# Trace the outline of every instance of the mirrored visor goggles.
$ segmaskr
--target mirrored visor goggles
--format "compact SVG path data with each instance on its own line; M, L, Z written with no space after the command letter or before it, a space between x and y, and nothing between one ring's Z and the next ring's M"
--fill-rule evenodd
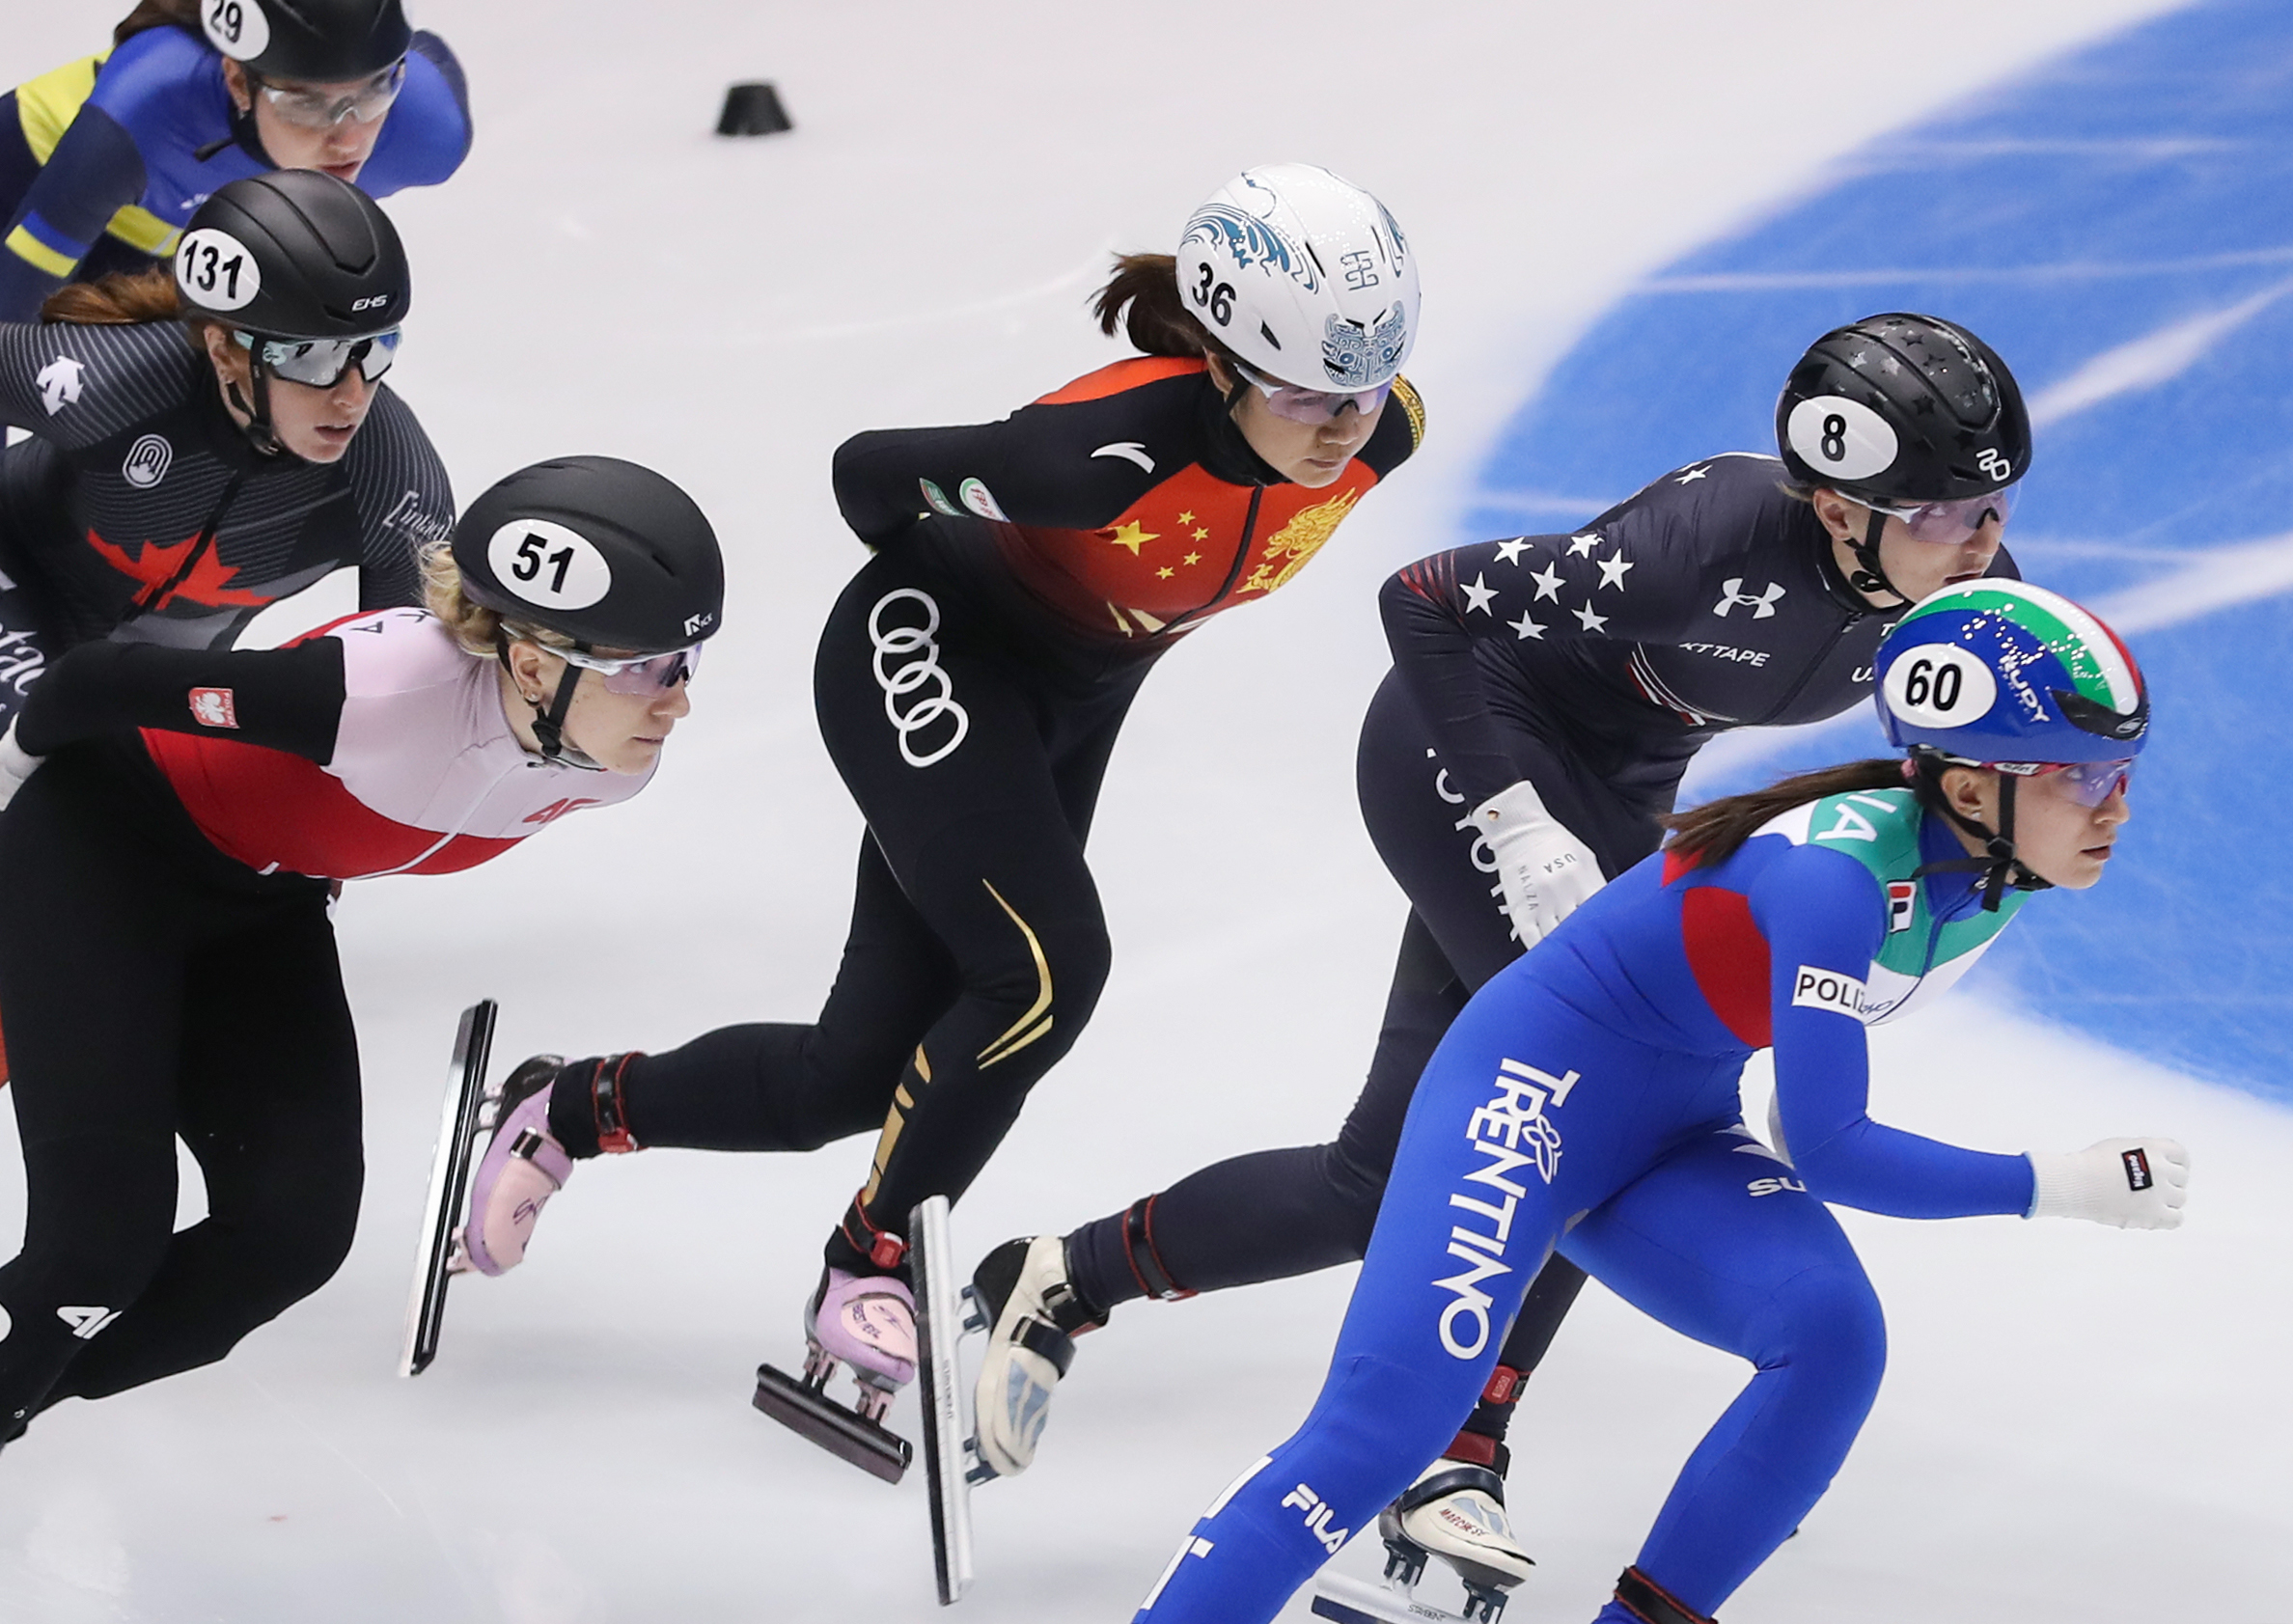
M261 338L244 332L235 333L235 341L279 377L316 388L333 388L354 364L368 382L376 382L392 368L402 331L397 328L354 339L299 341Z
M604 656L578 649L550 648L572 666L598 673L603 686L609 692L625 695L645 695L668 690L690 678L697 669L702 650L700 643L677 650L653 655L622 657Z
M2121 788L2129 787L2135 761L2129 757L2079 763L1987 763L1992 769L2029 780L2042 780L2061 795L2089 810L2100 807Z
M1391 382L1370 390L1355 392L1327 392L1311 390L1284 383L1263 375L1249 367L1236 364L1243 379L1266 398L1269 410L1280 418L1316 426L1336 418L1349 403L1359 413L1365 416L1378 409L1391 394Z
M406 69L405 58L345 90L330 85L260 83L259 90L285 122L305 128L327 129L349 118L361 123L374 123L384 116L402 91Z
M1952 545L1963 544L1976 534L1994 512L2003 526L2010 517L2018 487L2010 484L1997 491L1975 497L1901 507L1874 503L1868 504L1872 510L1900 519L1915 540Z

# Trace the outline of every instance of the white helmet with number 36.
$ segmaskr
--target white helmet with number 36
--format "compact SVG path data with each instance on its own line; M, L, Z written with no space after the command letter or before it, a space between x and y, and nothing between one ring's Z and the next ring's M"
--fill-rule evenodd
M1415 344L1421 292L1415 258L1392 215L1368 192L1317 166L1281 163L1248 170L1215 193L1190 216L1176 253L1178 282L1187 306L1205 328L1252 368L1276 381L1314 391L1369 391L1394 380Z

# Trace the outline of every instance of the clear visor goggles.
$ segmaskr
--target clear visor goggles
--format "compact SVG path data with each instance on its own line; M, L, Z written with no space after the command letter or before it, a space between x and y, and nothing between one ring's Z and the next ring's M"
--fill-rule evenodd
M317 388L332 388L355 365L369 384L379 380L392 367L402 330L395 328L354 339L298 341L262 338L239 331L233 337L275 375L293 382Z
M604 656L579 649L552 647L548 650L580 669L598 673L604 689L622 695L646 695L669 690L692 677L700 660L702 647L699 643L661 654L622 657Z
M1241 378L1265 397L1270 411L1277 416L1291 421L1317 426L1337 418L1349 404L1363 417L1377 410L1391 395L1391 382L1367 391L1351 392L1315 391L1286 384L1263 375L1249 367L1237 364Z
M1873 511L1900 519L1915 540L1957 546L1971 539L1994 513L2003 527L2010 517L2018 487L2011 484L1997 491L1978 496L1948 501L1904 506L1865 503Z
M2084 808L2097 809L2118 791L2128 787L2135 765L2133 757L2080 763L1984 763L1993 770L2043 784Z
M338 85L259 83L257 88L284 122L305 128L329 129L349 118L361 123L375 123L384 116L402 91L406 69L405 58L345 89Z

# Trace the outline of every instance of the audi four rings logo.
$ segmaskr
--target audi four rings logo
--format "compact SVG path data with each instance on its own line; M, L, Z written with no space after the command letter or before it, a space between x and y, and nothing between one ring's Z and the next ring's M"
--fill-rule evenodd
M933 637L941 621L937 604L925 592L902 587L885 594L871 609L868 623L875 680L884 693L886 716L896 730L900 754L911 767L925 768L951 756L968 734L969 714L953 697L951 678L939 663L939 648ZM886 611L906 600L920 605L925 619L922 625L885 624ZM953 719L947 738L919 752L914 737L947 719Z

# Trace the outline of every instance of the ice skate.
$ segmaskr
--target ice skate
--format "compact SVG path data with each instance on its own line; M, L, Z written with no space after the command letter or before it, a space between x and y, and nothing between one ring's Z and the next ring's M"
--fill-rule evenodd
M908 1287L893 1276L859 1276L831 1267L803 1313L808 1354L801 1382L768 1364L760 1367L753 1406L844 1460L887 1481L898 1482L911 1460L912 1445L884 1427L883 1418L898 1390L914 1379L917 1358L916 1307ZM829 1398L824 1390L841 1364L849 1364L859 1392L849 1408Z
M1012 1477L1031 1467L1056 1387L1072 1363L1075 1335L1106 1323L1076 1293L1069 1280L1062 1238L1048 1235L1005 1242L983 1258L974 1275L973 1293L980 1316L989 1328L986 1354L974 1391L980 1460L993 1474Z
M540 1211L570 1176L572 1158L547 1129L551 1089L564 1063L561 1056L542 1054L527 1060L486 1095L479 1125L492 1134L471 1187L468 1222L457 1231L456 1252L449 1268L498 1277L522 1261Z
M1504 1506L1502 1478L1488 1467L1440 1458L1380 1516L1378 1527L1387 1554L1384 1588L1331 1575L1318 1583L1312 1612L1344 1624L1400 1624L1413 1620L1453 1624L1498 1624L1506 1601L1506 1591L1526 1579L1534 1562L1514 1539ZM1466 1593L1462 1613L1452 1613L1417 1597L1416 1590L1434 1555L1456 1573Z

